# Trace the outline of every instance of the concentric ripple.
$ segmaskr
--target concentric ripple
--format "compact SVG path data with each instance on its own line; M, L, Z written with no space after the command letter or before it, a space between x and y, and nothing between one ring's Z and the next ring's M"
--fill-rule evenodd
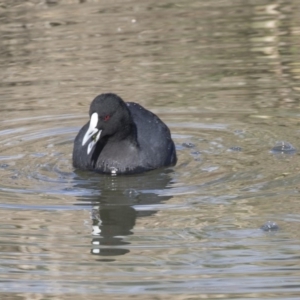
M171 128L178 152L178 166L135 175L125 176L111 176L74 170L71 158L74 137L86 118L79 115L63 115L4 121L0 125L0 135L3 142L0 149L0 164L1 184L0 189L2 222L0 228L3 243L10 246L3 250L1 264L4 268L6 281L0 287L3 291L12 288L19 292L39 292L42 287L50 293L50 281L56 281L59 288L51 293L58 294L73 292L86 294L109 293L154 293L159 290L177 293L181 290L199 292L207 286L212 286L221 280L224 287L234 279L237 284L236 292L247 293L263 281L264 286L281 279L280 271L270 274L278 255L284 261L291 262L292 256L286 253L282 247L269 253L269 242L263 239L266 234L278 234L292 246L288 236L294 234L285 231L288 221L276 215L271 205L258 200L270 198L274 206L283 197L290 199L296 195L294 184L299 176L291 168L281 176L287 163L296 156L288 155L279 159L270 152L274 137L265 130L258 132L248 125L244 125L243 134L236 134L236 128L231 128L222 122L186 123L187 115L163 114L163 118ZM280 230L267 231L259 229L269 220ZM50 272L37 271L54 265L55 269ZM292 220L299 221L298 215L289 215ZM290 285L294 283L294 277L289 277ZM272 242L275 246L277 240L275 235ZM26 276L21 275L26 265ZM232 151L233 147L238 147L239 151ZM213 289L207 289L208 293L213 293ZM89 279L82 283L82 277ZM31 286L26 288L30 278ZM244 267L251 265L250 270Z
M60 116L53 116L29 118L5 121L1 125L0 136L2 140L0 151L0 165L2 176L1 190L7 192L23 193L58 194L72 194L71 187L73 186L74 174L71 162L72 142L78 128L70 125L74 120L74 116L64 115Z

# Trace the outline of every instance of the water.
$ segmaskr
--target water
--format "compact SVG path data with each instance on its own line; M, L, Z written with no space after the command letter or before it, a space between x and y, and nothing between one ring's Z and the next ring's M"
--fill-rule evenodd
M237 1L233 0L189 1L112 1L97 0L9 1L0 2L0 140L0 299L125 299L135 297L139 299L299 299L300 292L299 275L299 169L299 131L300 25L298 1ZM96 95L103 92L115 92L128 101L135 101L158 114L170 127L178 152L178 166L138 175L124 176L105 176L74 170L71 162L72 142L80 127L87 121L89 104Z

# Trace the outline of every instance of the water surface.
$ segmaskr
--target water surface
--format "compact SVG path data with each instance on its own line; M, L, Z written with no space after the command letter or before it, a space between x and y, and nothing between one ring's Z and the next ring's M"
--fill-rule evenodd
M232 0L192 1L114 1L96 0L10 1L0 2L0 176L0 299L105 299L109 298L171 299L298 299L300 294L299 233L299 136L300 20L298 14L300 7L298 1L238 1ZM89 104L101 92L116 92L125 100L137 102L159 115L169 126L178 151L178 164L174 167L131 176L107 176L75 170L72 166L71 156L74 136L87 120Z

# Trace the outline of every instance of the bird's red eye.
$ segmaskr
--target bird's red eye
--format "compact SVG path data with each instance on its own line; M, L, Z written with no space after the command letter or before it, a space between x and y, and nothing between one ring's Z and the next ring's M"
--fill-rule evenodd
M108 116L107 114L104 118L104 121L108 121L110 118L109 114Z

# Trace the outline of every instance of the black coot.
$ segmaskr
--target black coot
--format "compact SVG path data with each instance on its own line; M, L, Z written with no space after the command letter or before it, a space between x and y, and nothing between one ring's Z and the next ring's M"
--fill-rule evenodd
M170 131L168 127L155 115L138 104L131 102L126 103L118 96L111 93L98 95L92 102L90 106L90 121L82 127L75 139L73 153L73 164L75 168L86 170L94 170L102 173L123 174L137 173L162 167L175 165L177 161L175 146L171 138Z

